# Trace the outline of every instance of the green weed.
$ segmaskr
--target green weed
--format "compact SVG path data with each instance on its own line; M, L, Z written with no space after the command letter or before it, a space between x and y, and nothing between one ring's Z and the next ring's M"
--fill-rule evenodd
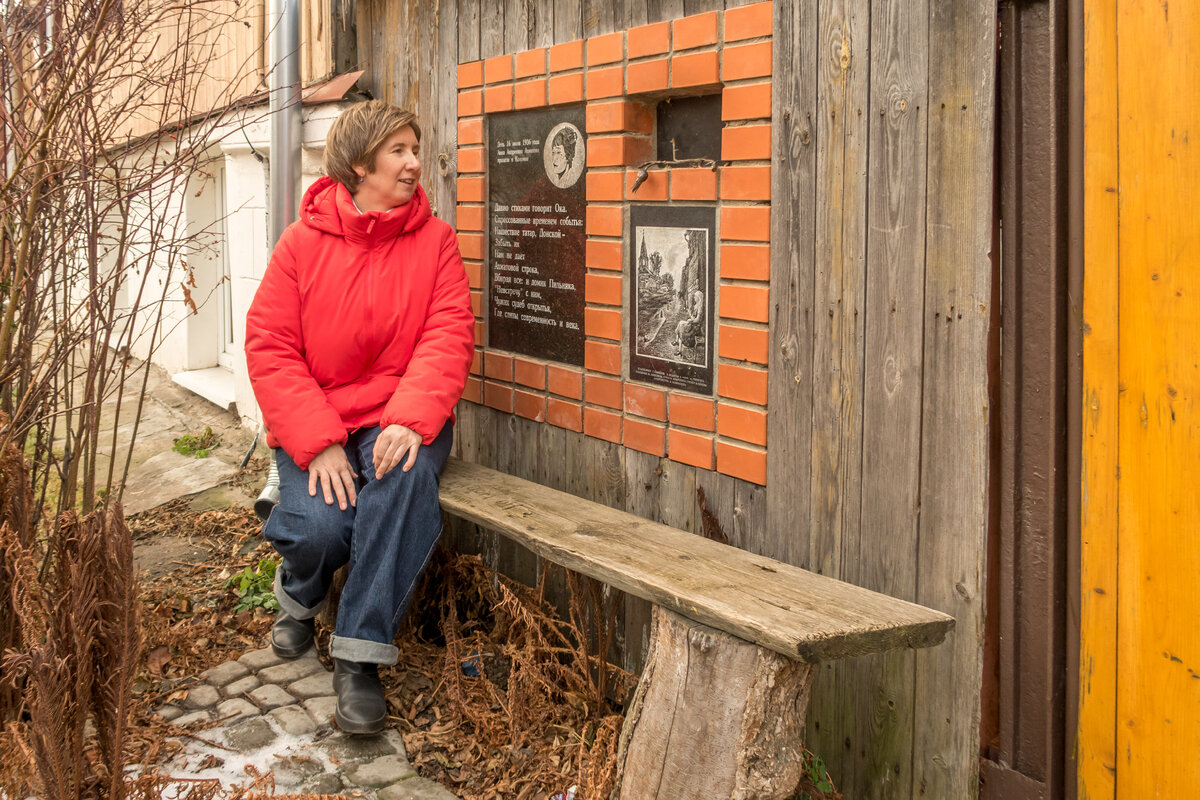
M211 451L219 444L219 436L212 431L211 427L206 426L204 432L198 436L187 434L175 439L172 449L180 454L197 458L205 458L209 456Z
M225 588L235 588L240 598L234 613L261 607L269 611L279 611L279 604L273 592L273 585L278 562L273 557L265 557L259 561L256 567L247 566L242 572L228 579L224 584Z

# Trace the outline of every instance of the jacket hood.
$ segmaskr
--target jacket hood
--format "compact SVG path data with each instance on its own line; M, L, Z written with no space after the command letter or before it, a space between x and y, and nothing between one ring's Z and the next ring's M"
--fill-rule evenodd
M306 192L301 203L300 218L306 225L323 232L344 237L349 242L365 244L402 235L416 230L425 224L431 216L430 206L423 188L418 184L411 200L407 203L385 212L359 212L350 193L343 184L327 176L321 176Z

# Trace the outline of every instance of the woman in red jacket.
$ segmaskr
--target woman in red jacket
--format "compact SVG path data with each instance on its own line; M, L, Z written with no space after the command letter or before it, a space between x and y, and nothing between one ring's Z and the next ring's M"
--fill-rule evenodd
M338 699L335 719L344 731L366 733L381 730L387 712L376 666L396 663L398 652L391 642L416 584L428 563L441 529L437 482L452 442L451 413L464 388L473 352L473 317L467 279L452 228L433 216L420 184L419 128L413 114L377 100L345 110L330 130L325 153L326 173L305 193L300 218L281 235L247 316L246 351L249 373L279 468L281 501L263 530L282 558L275 583L281 609L272 628L271 645L280 657L297 658L313 643L313 618L322 609L335 569L349 565L331 646Z

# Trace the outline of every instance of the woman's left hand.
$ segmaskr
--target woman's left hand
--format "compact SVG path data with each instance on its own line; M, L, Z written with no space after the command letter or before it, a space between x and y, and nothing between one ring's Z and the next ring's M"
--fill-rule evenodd
M372 457L376 478L382 478L407 456L402 469L403 473L409 471L415 463L422 440L421 436L411 429L399 424L392 424L383 429L374 443Z

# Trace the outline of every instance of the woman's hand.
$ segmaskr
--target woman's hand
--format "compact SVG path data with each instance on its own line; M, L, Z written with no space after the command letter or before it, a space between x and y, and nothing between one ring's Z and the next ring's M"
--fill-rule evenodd
M407 455L402 471L408 472L415 463L422 440L421 436L411 429L399 424L392 424L385 427L375 441L372 457L376 478L381 478L394 468Z
M355 474L351 467L341 444L335 443L330 445L313 459L308 468L309 478L309 495L315 497L319 483L327 505L333 505L335 494L340 509L347 510L347 500L350 506L356 506Z

